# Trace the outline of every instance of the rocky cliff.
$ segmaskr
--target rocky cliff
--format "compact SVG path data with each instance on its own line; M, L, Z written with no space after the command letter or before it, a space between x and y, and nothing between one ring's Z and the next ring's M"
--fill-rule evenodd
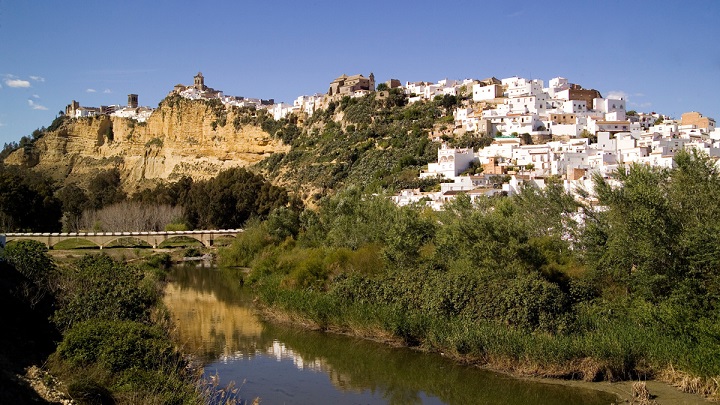
M115 168L119 169L125 190L131 191L163 181L172 181L184 176L200 179L212 177L222 170L233 167L250 165L275 152L287 152L290 148L252 123L252 111L234 108L226 109L219 103L186 100L178 97L165 99L146 123L139 123L131 119L107 116L69 119L58 129L47 133L36 141L33 148L22 148L14 152L6 159L4 163L25 165L47 173L58 179L81 182L95 172Z

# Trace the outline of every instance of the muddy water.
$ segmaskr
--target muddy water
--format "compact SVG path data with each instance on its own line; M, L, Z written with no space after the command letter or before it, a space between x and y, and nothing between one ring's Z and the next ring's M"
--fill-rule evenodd
M439 355L388 347L384 345L353 338L264 323L252 312L252 293L238 284L238 275L229 270L219 270L204 268L180 267L173 270L173 281L167 286L165 303L174 317L185 352L195 354L204 362L206 375L218 378L220 388L233 382L240 400L251 402L259 396L262 404L568 404L609 404L617 401L615 396L607 393L579 388L525 381L475 368L458 365Z

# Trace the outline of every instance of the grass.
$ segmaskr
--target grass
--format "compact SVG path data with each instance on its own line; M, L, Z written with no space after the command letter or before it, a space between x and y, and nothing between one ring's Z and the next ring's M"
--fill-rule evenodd
M236 238L231 236L221 236L213 240L213 245L217 247L226 247L231 245Z
M61 241L54 245L52 249L57 250L87 249L99 249L98 245L86 239L78 238L74 238Z
M325 293L306 290L283 289L272 276L263 279L259 290L261 302L267 306L264 310L270 317L315 329L351 334L371 339L398 343L433 352L441 352L464 363L472 363L526 375L561 378L582 379L586 381L644 379L659 376L670 363L685 370L697 371L699 365L686 357L696 349L691 341L671 337L655 327L639 325L630 321L619 319L603 322L601 327L574 332L553 334L536 331L531 333L491 320L471 320L460 317L434 317L417 310L406 310L392 305L339 301Z
M158 248L177 248L198 247L202 247L204 246L201 242L196 239L190 237L184 236L176 236L168 239L159 244Z
M113 241L104 246L107 248L113 248L117 247L128 248L151 248L152 246L146 242L132 237L123 237L125 238L120 238Z

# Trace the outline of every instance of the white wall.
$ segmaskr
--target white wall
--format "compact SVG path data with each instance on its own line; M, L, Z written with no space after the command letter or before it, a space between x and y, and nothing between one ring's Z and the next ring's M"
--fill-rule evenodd
M484 86L479 84L475 84L472 88L473 94L473 101L477 102L479 101L490 100L495 98L499 95L501 95L501 86L493 84L494 85Z

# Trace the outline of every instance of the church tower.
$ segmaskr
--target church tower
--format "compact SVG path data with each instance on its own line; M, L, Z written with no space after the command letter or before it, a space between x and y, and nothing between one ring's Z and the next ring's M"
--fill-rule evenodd
M375 89L375 78L373 73L371 72L369 76L369 89L370 91L374 91Z
M128 101L127 106L131 108L137 108L138 106L138 95L136 94L129 94L128 97Z
M204 78L201 72L197 72L199 73L194 77L194 87L198 90L202 91L206 89L206 87L204 84Z

